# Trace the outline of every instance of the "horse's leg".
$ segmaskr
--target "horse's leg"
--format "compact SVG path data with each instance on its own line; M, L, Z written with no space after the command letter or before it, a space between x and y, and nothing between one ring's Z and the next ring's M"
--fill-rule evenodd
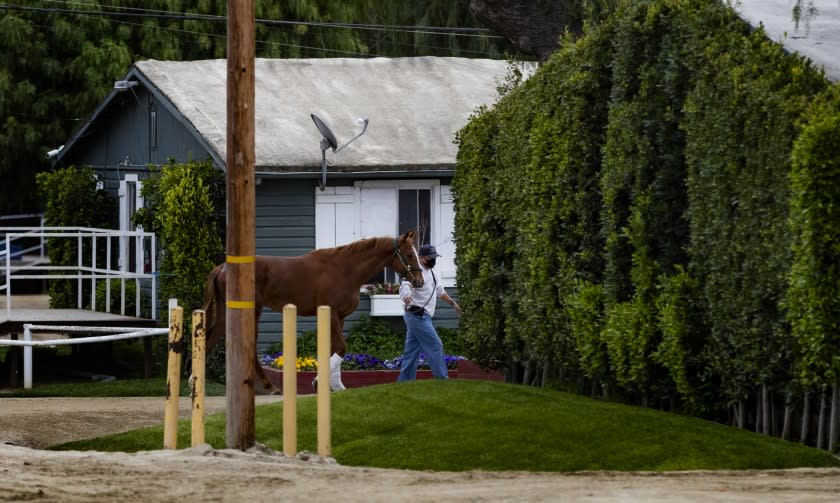
M341 316L337 313L333 312L331 316L331 353L340 355L343 358L346 353L347 344L343 334L343 330L344 316Z
M331 315L331 346L332 354L330 358L330 386L332 391L341 391L345 389L341 377L341 363L346 352L346 342L343 336L343 325L344 317L340 316L337 312L333 311Z
M256 376L260 381L264 389L273 395L278 395L282 393L267 377L264 372L258 355L255 352L255 372ZM262 309L261 304L255 308L255 332L254 336L255 340L255 348L258 338L258 324Z

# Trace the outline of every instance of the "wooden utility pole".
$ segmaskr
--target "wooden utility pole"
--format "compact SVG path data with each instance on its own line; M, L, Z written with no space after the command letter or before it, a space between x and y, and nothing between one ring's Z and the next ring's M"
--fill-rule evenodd
M245 450L255 445L254 365L256 349L255 332L255 162L255 15L254 0L228 0L227 47L227 148L226 161L227 175L226 312L226 405L227 409L226 448Z

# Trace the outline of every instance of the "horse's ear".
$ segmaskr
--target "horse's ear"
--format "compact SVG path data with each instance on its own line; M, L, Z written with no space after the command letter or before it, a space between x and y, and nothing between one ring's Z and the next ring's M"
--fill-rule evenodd
M413 243L416 231L415 229L413 229L406 231L406 233L402 236L403 240L405 240L409 242L409 243L413 245Z

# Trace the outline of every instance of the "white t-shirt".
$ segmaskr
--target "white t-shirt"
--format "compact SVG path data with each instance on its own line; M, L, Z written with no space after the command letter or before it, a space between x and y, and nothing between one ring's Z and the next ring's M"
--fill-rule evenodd
M445 294L445 290L440 279L433 269L427 269L420 264L422 271L424 282L423 286L419 288L413 288L410 282L406 280L402 281L399 292L401 300L404 302L406 297L410 295L412 299L411 304L421 307L425 305L425 309L430 317L434 315L437 298Z

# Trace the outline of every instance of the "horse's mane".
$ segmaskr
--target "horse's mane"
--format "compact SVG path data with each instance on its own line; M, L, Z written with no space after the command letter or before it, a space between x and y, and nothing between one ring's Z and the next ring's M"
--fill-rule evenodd
M380 248L393 247L394 237L375 237L360 240L333 248L324 248L315 250L309 253L315 255L327 257L339 254L360 252L361 251L366 251L373 248Z

